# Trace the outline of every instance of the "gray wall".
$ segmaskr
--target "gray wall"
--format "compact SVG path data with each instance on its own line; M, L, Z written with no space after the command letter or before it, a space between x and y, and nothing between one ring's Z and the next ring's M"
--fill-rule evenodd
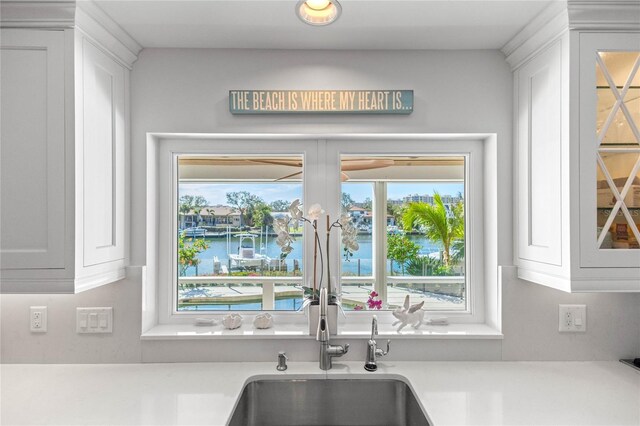
M498 182L500 226L498 254L500 265L512 265L512 127L512 75L501 53L496 51L359 51L284 51L169 49L145 49L135 64L132 76L132 137L131 156L132 172L131 253L133 265L145 265L145 132L237 132L260 133L398 132L461 133L478 132L497 133L499 156ZM140 341L141 281L132 267L133 275L126 280L78 295L2 295L1 300L1 362L124 362L226 360L272 360L278 350L287 350L293 360L316 360L317 344L313 341ZM521 281L513 276L513 268L506 268L503 283L503 330L506 337L501 341L458 340L396 341L389 359L522 360L611 360L640 354L640 294L594 294L572 295ZM411 116L231 116L227 109L227 90L242 89L414 89L415 109ZM114 334L101 336L76 335L75 330L75 306L114 306ZM588 332L584 334L558 334L557 329L558 303L586 303L588 307ZM40 335L29 333L29 305L49 305L49 333ZM356 360L363 357L364 341L357 341L347 359Z

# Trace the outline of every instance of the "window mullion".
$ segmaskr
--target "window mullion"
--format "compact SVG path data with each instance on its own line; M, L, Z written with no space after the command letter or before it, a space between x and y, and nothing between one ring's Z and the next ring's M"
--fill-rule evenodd
M374 285L375 290L379 293L380 301L381 299L386 306L387 298L386 273L386 259L387 255L386 242L386 206L387 202L386 189L386 182L378 181L374 183L373 222L373 226L374 240L373 249L374 253L373 258L373 274L375 278Z
M275 306L274 281L264 281L262 284L262 289L263 293L262 298L262 310L275 310Z

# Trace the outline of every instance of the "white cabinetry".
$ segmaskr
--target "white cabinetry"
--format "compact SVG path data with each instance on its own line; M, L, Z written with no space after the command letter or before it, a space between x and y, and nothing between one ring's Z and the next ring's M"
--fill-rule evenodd
M128 254L127 212L128 198L126 186L129 128L129 72L128 65L104 46L113 40L100 31L101 40L94 38L79 25L63 29L3 28L1 44L2 104L2 139L1 143L2 179L1 285L3 293L66 293L83 291L124 278ZM96 22L83 15L88 28L96 28Z
M69 212L65 203L65 61L65 32L59 31L3 30L1 56L1 114L1 178L0 183L1 209L0 256L3 276L27 269L48 269L59 270L65 267L65 242L68 225L66 217Z
M527 29L529 41L506 55L514 68L515 126L516 196L515 223L515 260L520 278L570 292L640 291L640 251L638 244L640 217L632 192L636 183L640 200L640 86L640 73L633 77L640 64L640 31L611 32L613 28L595 31L584 28L575 31L565 10L542 26L537 33Z
M125 154L127 134L125 101L128 91L128 71L79 33L76 37L76 110L83 113L76 115L76 219L76 235L79 245L75 260L84 268L106 270L104 265L113 262L119 262L125 260Z

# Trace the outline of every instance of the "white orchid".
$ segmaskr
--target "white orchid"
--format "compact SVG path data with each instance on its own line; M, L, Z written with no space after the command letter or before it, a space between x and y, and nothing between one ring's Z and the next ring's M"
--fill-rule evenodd
M283 232L287 232L288 234L289 226L289 219L287 218L277 218L273 223L273 227L275 231L279 234Z
M342 243L344 247L344 252L345 260L349 261L349 258L353 256L353 252L357 251L359 249L359 245L357 241L357 229L356 229L348 215L342 215L338 221L340 225L342 232Z
M278 233L278 238L277 236L276 242L278 246L283 247L288 245L291 243L292 239L289 233L284 231L282 231Z
M289 207L289 212L291 216L291 220L295 221L299 221L302 217L302 211L300 208L301 204L299 199L295 199L291 204Z
M351 217L347 214L343 214L339 217L338 221L339 225L343 227L347 226L351 221Z
M307 215L307 219L310 221L316 221L326 212L322 209L321 205L316 203L311 206L308 211Z
M281 249L281 257L283 258L287 256L293 249L291 246L293 239L290 234L289 231L291 219L285 217L276 219L273 224L274 229L277 233L276 243Z

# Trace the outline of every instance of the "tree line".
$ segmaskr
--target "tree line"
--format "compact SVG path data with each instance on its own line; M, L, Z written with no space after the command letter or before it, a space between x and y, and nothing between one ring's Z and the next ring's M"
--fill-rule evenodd
M233 208L240 213L240 226L255 227L263 227L272 225L273 219L270 213L285 211L289 208L290 202L285 200L278 200L267 203L260 197L247 191L227 192L226 199L228 206ZM192 212L198 217L198 225L201 220L200 216L203 211L213 215L213 210L208 208L211 204L202 196L184 195L179 198L179 206L178 210L182 217L182 224L184 227L184 216Z

